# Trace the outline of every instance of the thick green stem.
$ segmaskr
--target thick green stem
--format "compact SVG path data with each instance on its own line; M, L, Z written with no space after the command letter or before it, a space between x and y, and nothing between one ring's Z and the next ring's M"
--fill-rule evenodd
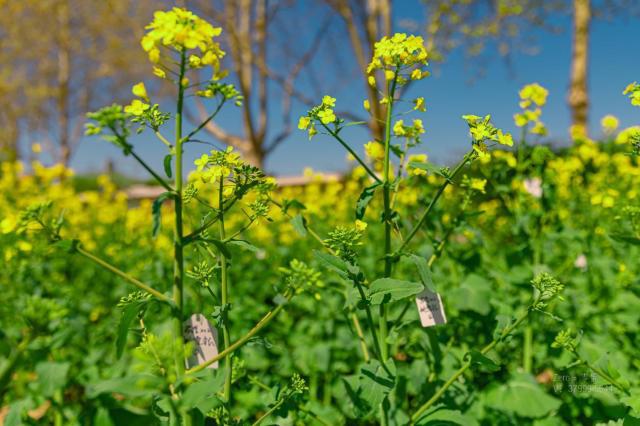
M175 145L176 149L175 160L175 197L174 201L175 211L174 241L173 298L175 306L174 331L178 345L175 356L175 364L178 380L184 374L185 368L182 329L184 299L183 295L184 273L183 234L183 220L182 216L183 198L183 166L182 127L184 92L183 79L185 75L186 63L186 55L183 49L180 59L180 70L178 82L178 94L175 123ZM191 417L188 412L181 412L182 421L185 426L191 425Z
M224 349L228 348L231 344L228 320L228 311L227 307L229 306L228 283L227 259L223 252L220 250L221 276L221 302L223 307L222 314L222 328ZM233 356L229 356L224 359L224 367L225 379L223 391L223 398L229 405L231 401L232 360ZM224 201L223 197L224 181L221 177L220 181L218 198L219 212L219 228L220 240L224 242L226 235L224 217Z
M393 114L393 107L398 75L398 69L396 69L392 83L388 92L388 100L385 124L385 138L384 143L385 147L385 151L383 171L383 190L384 212L384 255L385 259L384 270L384 277L390 277L392 268L391 247L391 234L392 230L390 196L390 153L391 131L391 122ZM379 326L381 363L385 363L389 355L388 350L387 338L388 332L388 312L386 304L381 304L379 308ZM384 415L386 418L386 411Z

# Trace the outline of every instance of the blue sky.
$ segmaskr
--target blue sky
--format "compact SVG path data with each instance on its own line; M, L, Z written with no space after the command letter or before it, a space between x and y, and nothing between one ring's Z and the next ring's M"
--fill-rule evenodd
M462 51L458 50L449 55L446 62L435 67L433 75L413 86L407 97L425 96L428 109L422 116L427 131L418 152L428 153L431 159L443 163L451 162L468 147L467 126L460 118L462 114L492 115L495 125L514 132L512 116L518 107L518 90L525 84L536 82L547 88L550 94L542 118L550 131L548 140L566 144L570 115L565 101L567 92L571 53L571 22L568 16L554 22L564 30L559 34L536 32L538 51L536 55L515 54L510 70L499 56L493 56L493 61L485 65L485 76L468 83L475 74ZM619 118L623 127L640 123L640 110L633 108L621 93L626 84L640 79L640 56L633 49L640 37L640 20L617 18L610 21L595 20L592 29L589 85L591 100L590 118L593 137L599 135L599 121L603 115L612 114ZM305 167L331 172L344 170L349 167L344 152L337 143L324 136L319 136L309 142L303 132L295 131L268 159L265 167L269 173L282 176L300 174ZM82 141L71 165L80 173L103 170L107 158L113 158L118 171L133 176L144 177L143 171L130 159L123 159L118 151L104 142L94 139ZM164 154L163 146L148 135L135 139L136 149L160 170ZM362 94L361 81L355 81L353 85L334 95L340 104L361 108ZM355 129L345 133L350 144L359 151L368 138L366 131ZM394 23L412 16L412 7L416 2L412 0L400 3L394 14ZM240 111L230 107L221 118L232 128L239 128ZM206 150L204 145L194 145L187 150L186 157L191 160ZM301 104L293 108L294 117L304 114L306 108Z

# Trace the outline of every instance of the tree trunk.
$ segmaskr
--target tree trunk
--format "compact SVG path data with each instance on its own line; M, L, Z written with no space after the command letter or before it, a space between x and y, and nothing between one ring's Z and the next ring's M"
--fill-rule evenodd
M242 154L242 159L251 165L259 168L263 169L264 164L265 154L264 150L262 149L262 145L254 146L252 145L250 149L245 150L239 149Z
M69 128L70 124L70 89L69 91L71 58L69 45L70 41L69 33L70 27L70 13L68 1L64 0L59 6L58 14L60 29L60 39L58 49L58 83L57 106L59 117L58 121L59 131L59 141L60 151L59 160L65 167L69 165L71 154L71 145Z
M586 133L588 129L588 112L589 106L588 83L588 63L589 33L591 18L591 7L590 0L574 0L574 23L573 46L573 52L571 68L571 79L568 100L571 111L573 126L581 126Z

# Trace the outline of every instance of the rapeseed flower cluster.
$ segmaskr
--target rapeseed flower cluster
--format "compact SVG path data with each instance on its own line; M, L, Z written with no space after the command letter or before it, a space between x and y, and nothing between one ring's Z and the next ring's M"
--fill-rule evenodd
M308 130L309 138L310 139L318 133L316 127L316 122L319 122L323 126L333 123L338 121L334 111L336 99L330 96L326 95L322 98L322 103L312 108L306 116L300 117L298 124L298 129L303 130Z
M537 83L533 83L525 86L520 90L519 94L520 100L519 105L523 112L514 114L514 121L517 127L524 127L530 125L529 131L533 134L543 136L547 134L547 130L540 118L542 112L541 107L545 105L548 95L548 90Z
M626 87L623 92L624 95L628 95L632 105L636 106L640 106L640 86L637 82L633 82Z
M501 145L509 146L513 146L513 139L511 134L503 132L502 130L495 127L491 122L491 116L486 114L485 118L473 115L464 115L462 118L466 121L469 127L472 140L472 146L474 150L480 158L489 158L487 142L495 142Z
M218 43L213 39L222 33L221 28L213 26L193 13L185 9L175 7L169 11L157 11L152 22L146 27L148 31L141 41L142 48L148 53L149 59L153 64L159 65L154 69L154 73L163 79L167 76L163 68L161 48L168 47L186 56L189 67L194 68L201 68L205 66L211 66L214 70L214 79L220 78L220 59L225 55Z
M375 86L375 80L373 73L377 70L383 70L386 80L393 80L398 72L398 84L403 84L405 81L405 77L399 74L402 71L407 71L407 77L413 80L419 80L429 75L429 72L422 68L428 64L427 60L428 56L422 37L412 35L408 36L403 33L397 33L390 37L384 37L374 45L374 50L372 59L367 68L370 84Z

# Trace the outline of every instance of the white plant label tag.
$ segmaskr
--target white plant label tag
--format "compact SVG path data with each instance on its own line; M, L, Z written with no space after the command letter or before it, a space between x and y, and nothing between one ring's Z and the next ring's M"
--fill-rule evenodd
M187 361L187 368L192 368L203 363L219 354L217 344L218 336L217 329L211 325L204 315L200 314L192 314L190 318L183 323L183 334L185 341L194 343L194 350L191 356ZM219 367L217 361L206 367L215 369Z
M444 324L447 322L443 304L439 293L434 293L428 290L425 290L416 296L416 302L418 309L422 327L430 327L435 325Z

